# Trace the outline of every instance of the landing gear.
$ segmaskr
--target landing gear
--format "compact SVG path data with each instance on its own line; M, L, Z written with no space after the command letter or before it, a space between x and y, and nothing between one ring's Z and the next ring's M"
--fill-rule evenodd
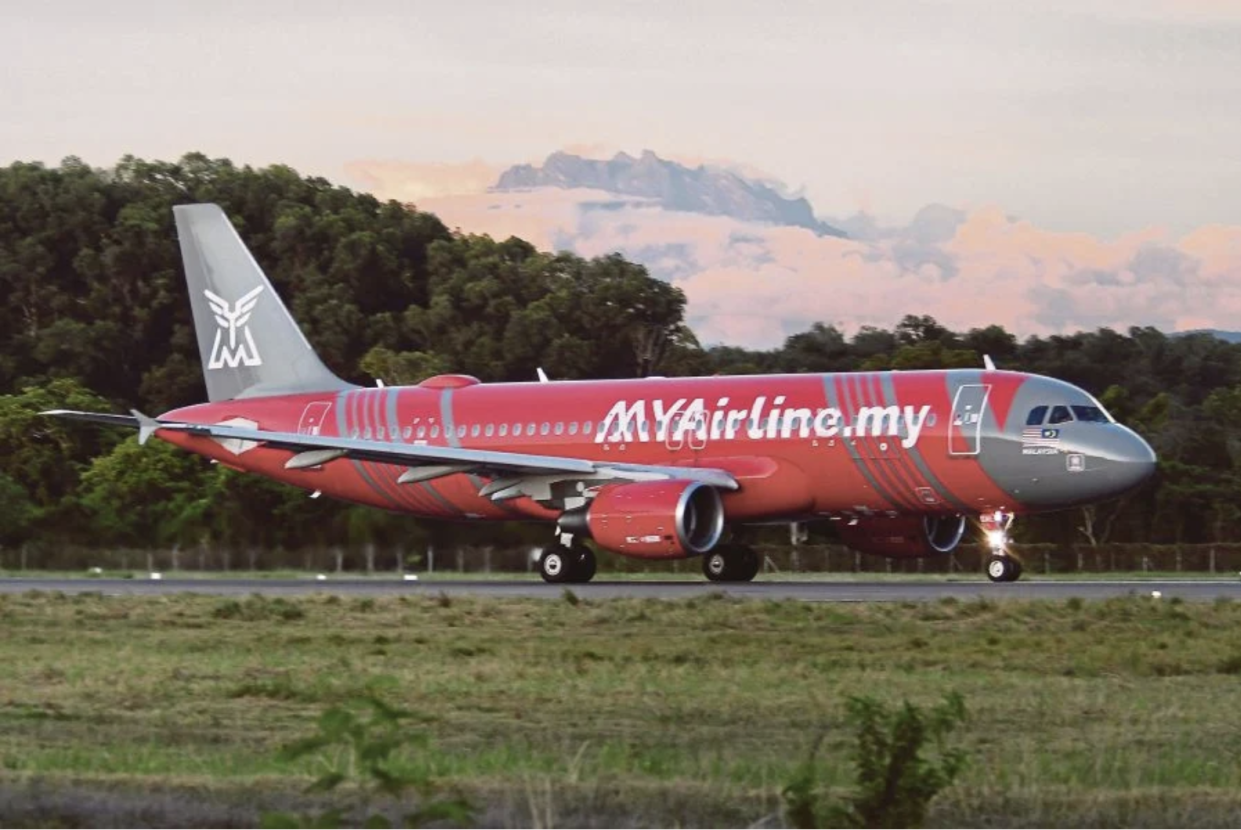
M570 583L576 584L589 582L596 574L597 564L593 552L582 542L574 542L567 546L558 545L548 548L539 559L539 571L545 582L556 584Z
M702 564L704 574L711 582L749 582L757 575L760 565L758 554L751 548L745 546L722 545L703 555Z
M986 561L986 571L989 579L993 582L1013 582L1020 578L1022 571L1022 565L1008 550L1009 545L1007 532L1013 521L1015 515L1002 511L983 514L980 520L991 552Z

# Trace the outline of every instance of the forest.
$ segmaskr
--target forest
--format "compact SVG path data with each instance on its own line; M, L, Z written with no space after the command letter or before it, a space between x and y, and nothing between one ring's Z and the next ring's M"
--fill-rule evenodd
M1000 367L1050 375L1081 386L1149 440L1161 457L1159 473L1147 486L1117 502L1023 521L1018 539L1062 544L1231 542L1241 525L1237 464L1241 459L1241 347L1207 333L1169 334L1147 327L1020 339L997 325L954 332L928 317L910 314L891 330L865 327L850 335L821 323L768 351L700 345L685 323L686 296L617 254L593 259L539 251L521 239L496 240L447 227L432 214L360 193L279 165L257 169L192 152L174 163L125 157L111 169L94 169L71 156L55 167L21 162L0 169L0 398L0 546L228 546L253 549L442 540L523 541L533 532L526 527L437 525L379 511L308 499L303 492L230 471L156 442L140 448L132 435L38 416L49 408L159 412L205 399L171 211L172 205L211 200L222 204L327 365L342 377L364 385L412 383L441 371L467 372L487 381L532 380L538 367L561 379L703 374L977 367L988 354Z

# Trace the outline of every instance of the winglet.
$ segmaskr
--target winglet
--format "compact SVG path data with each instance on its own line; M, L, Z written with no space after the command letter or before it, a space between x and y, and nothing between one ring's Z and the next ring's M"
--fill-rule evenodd
M984 355L983 358L984 364L984 368L989 371L995 371L996 367L995 363L989 355Z
M549 379L542 367L538 367L536 371L540 383L548 383Z
M140 445L145 445L155 432L162 426L155 420L135 409L130 411L138 422L139 430L138 440Z

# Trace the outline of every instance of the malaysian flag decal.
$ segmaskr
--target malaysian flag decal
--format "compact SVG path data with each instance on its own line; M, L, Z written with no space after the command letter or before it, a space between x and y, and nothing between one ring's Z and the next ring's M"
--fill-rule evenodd
M1026 446L1058 447L1060 439L1060 430L1055 428L1027 427L1022 431L1022 443Z

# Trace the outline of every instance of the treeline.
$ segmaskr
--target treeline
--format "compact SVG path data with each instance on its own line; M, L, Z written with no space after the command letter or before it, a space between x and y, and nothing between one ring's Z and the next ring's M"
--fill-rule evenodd
M112 169L95 170L70 157L55 168L19 163L0 169L0 341L0 544L197 545L252 547L545 541L545 528L436 525L371 510L306 499L304 493L216 467L155 441L141 449L127 435L39 418L37 411L58 407L159 412L205 398L170 207L183 202L212 201L222 204L330 368L357 383L411 383L439 371L462 371L489 381L531 379L540 365L557 378L979 366L987 354L1003 367L1055 375L1097 394L1115 415L1145 434L1162 456L1159 479L1121 502L1026 522L1020 534L1047 543L1146 541L1197 543L1235 539L1240 525L1236 463L1241 453L1241 348L1205 334L1170 337L1151 328L1019 340L998 326L953 333L928 317L907 316L894 330L864 328L852 336L819 324L770 351L700 347L684 323L685 295L617 255L592 259L540 252L520 239L497 240L450 230L434 216L275 166L258 170L191 153L175 163L125 158Z

